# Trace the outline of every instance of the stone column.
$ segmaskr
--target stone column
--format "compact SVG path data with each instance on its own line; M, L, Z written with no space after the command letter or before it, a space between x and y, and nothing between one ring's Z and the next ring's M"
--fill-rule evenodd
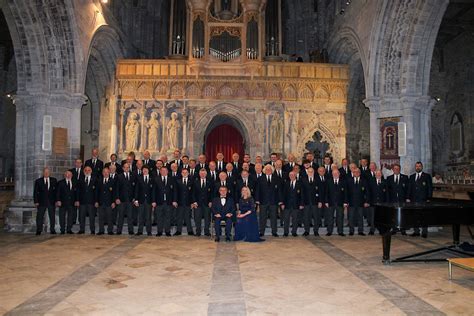
M5 212L5 230L15 232L31 232L36 230L35 223L36 210L33 203L33 188L34 180L41 176L43 167L49 167L53 177L61 179L64 171L72 166L74 161L80 154L80 138L81 108L87 98L83 95L49 94L37 93L33 94L21 93L15 97L16 113L15 188L15 199ZM67 128L68 142L65 154L56 154L51 150L45 151L42 146L43 136L43 118L46 114L52 117L52 127Z
M379 126L380 104L380 100L374 98L372 99L367 99L363 101L365 105L370 111L370 160L376 162L378 166L380 163L380 130Z

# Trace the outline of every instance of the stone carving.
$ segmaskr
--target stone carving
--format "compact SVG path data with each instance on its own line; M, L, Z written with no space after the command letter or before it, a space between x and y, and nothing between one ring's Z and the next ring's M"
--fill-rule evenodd
M270 125L270 136L269 138L271 151L279 153L283 152L282 147L283 142L282 141L282 136L284 131L283 122L283 121L279 113L277 113L273 115L272 121Z
M148 121L146 126L148 130L148 149L153 150L158 150L159 144L159 132L160 124L158 120L158 114L155 112L151 112L149 121Z
M168 146L170 150L178 149L179 137L179 131L181 128L181 124L178 118L178 114L176 112L172 112L171 114L171 118L167 125L168 142Z
M127 150L136 151L138 150L139 140L140 128L140 124L138 121L138 114L132 111L129 115L125 129L126 133L126 146Z

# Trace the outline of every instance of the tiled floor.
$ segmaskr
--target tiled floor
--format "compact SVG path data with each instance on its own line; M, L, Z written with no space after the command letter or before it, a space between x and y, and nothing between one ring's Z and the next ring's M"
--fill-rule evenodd
M84 314L105 315L173 314L178 315L312 315L319 314L342 315L412 315L474 314L474 273L456 269L453 282L447 279L447 263L408 263L385 266L381 264L381 242L379 236L268 238L264 243L214 243L209 239L184 236L176 237L83 236L40 236L8 234L1 233L0 241L0 314L21 315L39 314L58 315L80 315ZM431 234L428 240L394 236L392 256L421 251L449 243L449 230Z

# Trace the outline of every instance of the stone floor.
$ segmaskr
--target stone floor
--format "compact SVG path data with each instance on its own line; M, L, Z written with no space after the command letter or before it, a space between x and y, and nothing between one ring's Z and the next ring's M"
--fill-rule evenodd
M214 243L209 239L184 236L177 237L81 236L21 235L1 233L0 241L0 314L15 315L90 315L154 315L163 314L186 315L313 315L317 314L346 315L435 315L474 314L474 273L455 268L453 281L448 280L447 263L408 263L385 266L381 264L381 242L379 236L266 238L266 242L254 244L246 243ZM449 243L451 234L447 228L425 240L397 235L394 239L391 253L395 256L421 251Z

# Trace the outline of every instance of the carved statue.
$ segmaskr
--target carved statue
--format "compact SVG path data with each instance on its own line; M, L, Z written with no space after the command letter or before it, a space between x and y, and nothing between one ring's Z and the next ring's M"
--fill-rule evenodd
M176 112L172 112L174 113L171 113L171 118L167 125L168 143L170 151L178 148L178 143L179 131L181 128L181 124L179 120L178 119L178 115Z
M273 117L272 121L270 125L270 147L273 152L281 153L283 151L282 148L282 136L284 131L282 118L281 117L279 113L276 113Z
M148 149L153 150L158 150L159 138L159 132L160 124L158 120L158 114L155 112L151 112L149 121L148 122L146 126L148 130Z
M129 115L125 129L126 133L126 146L127 150L136 151L138 150L139 137L140 129L140 124L138 121L138 114L132 111Z

